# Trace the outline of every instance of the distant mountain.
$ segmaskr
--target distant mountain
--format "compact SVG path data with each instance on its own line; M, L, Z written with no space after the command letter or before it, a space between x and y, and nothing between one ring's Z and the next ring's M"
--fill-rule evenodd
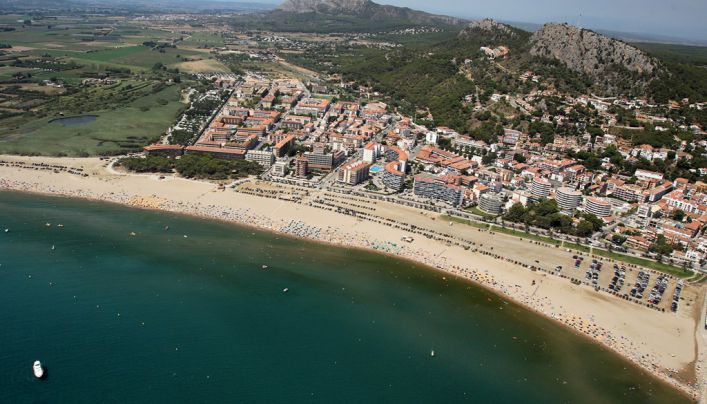
M381 5L368 0L288 0L278 7L277 11L287 13L296 13L298 14L309 13L319 14L327 16L346 16L367 19L371 21L404 21L419 24L445 24L454 25L466 22L458 18L431 14L403 7L399 7L387 5Z
M60 11L84 11L137 12L210 12L216 11L239 12L251 12L272 10L274 6L262 3L250 2L207 0L202 1L184 0L0 0L0 11L6 12L19 11L51 12Z

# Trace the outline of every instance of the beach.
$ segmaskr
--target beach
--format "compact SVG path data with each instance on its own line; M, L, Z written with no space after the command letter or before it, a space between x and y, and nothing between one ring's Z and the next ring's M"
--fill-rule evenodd
M561 265L570 266L574 252L533 241L445 221L438 214L400 207L386 202L372 202L357 198L349 198L350 214L340 211L345 201L336 194L263 183L253 180L244 181L234 188L219 189L216 184L167 176L127 174L106 167L109 160L10 156L0 156L0 189L37 193L110 202L141 208L160 210L237 223L308 239L348 247L369 249L422 263L454 276L464 278L495 291L511 300L567 326L609 348L694 397L700 397L703 391L704 345L701 321L704 304L704 292L701 287L688 285L686 292L688 303L677 313L661 312L572 282L547 270ZM452 232L473 247L468 249L443 235ZM411 232L409 228L393 224L403 222L425 230L420 233ZM414 238L411 242L400 241L405 237ZM532 271L528 265L539 267Z

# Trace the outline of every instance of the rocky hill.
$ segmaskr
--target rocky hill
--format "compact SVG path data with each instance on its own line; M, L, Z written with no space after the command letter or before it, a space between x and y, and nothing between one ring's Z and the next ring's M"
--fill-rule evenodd
M398 7L387 5L381 5L368 0L288 0L278 7L277 11L281 12L301 14L306 13L314 13L333 16L342 15L368 19L372 21L380 21L391 20L406 21L419 24L445 24L456 25L464 22L464 20L452 17L431 14L414 10L404 7Z
M623 69L640 74L649 75L658 72L661 68L659 62L638 49L625 43L596 33L592 31L564 24L548 23L530 37L530 55L556 60L562 62L571 70L587 74L592 77L602 77L609 69L616 68Z
M516 30L510 26L487 18L488 19L478 20L469 23L465 29L460 32L460 37L468 36L474 32L496 33L502 36L516 36Z
M506 24L500 23L492 19L484 19L471 22L459 33L458 39L471 45L486 46L511 46L515 48L521 47L525 47L530 34L524 31Z

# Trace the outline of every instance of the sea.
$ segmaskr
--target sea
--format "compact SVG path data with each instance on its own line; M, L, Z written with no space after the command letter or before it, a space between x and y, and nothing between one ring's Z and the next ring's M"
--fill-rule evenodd
M473 284L411 262L369 252L314 243L226 223L89 201L0 191L0 403L593 403L688 403L683 395L611 352L553 322ZM46 368L45 379L34 379L31 366L38 359Z

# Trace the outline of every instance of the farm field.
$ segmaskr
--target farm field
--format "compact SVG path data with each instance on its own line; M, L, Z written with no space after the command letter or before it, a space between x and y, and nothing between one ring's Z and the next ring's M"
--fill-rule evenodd
M129 153L157 140L173 124L185 106L181 90L199 83L190 74L204 72L228 73L230 69L216 59L207 46L223 45L225 40L220 35L209 32L180 33L181 30L160 29L123 17L81 16L42 18L28 23L29 16L8 14L0 17L0 23L15 29L3 32L1 42L12 47L0 50L0 153L83 156ZM60 123L62 118L72 118L69 125Z
M102 109L90 109L90 103L76 104L70 96L58 104L67 106L66 116L96 116L95 120L84 124L63 126L55 120L60 117L56 115L47 116L40 119L29 120L18 127L10 130L2 130L5 134L0 136L0 153L55 155L69 155L74 156L123 153L139 149L144 145L159 138L174 121L184 106L180 101L180 87L175 85L167 87L156 93L141 94L133 99L127 99L123 106L104 104ZM126 92L131 90L124 88L115 92ZM94 93L93 97L97 99L102 96ZM86 105L81 110L78 105Z

